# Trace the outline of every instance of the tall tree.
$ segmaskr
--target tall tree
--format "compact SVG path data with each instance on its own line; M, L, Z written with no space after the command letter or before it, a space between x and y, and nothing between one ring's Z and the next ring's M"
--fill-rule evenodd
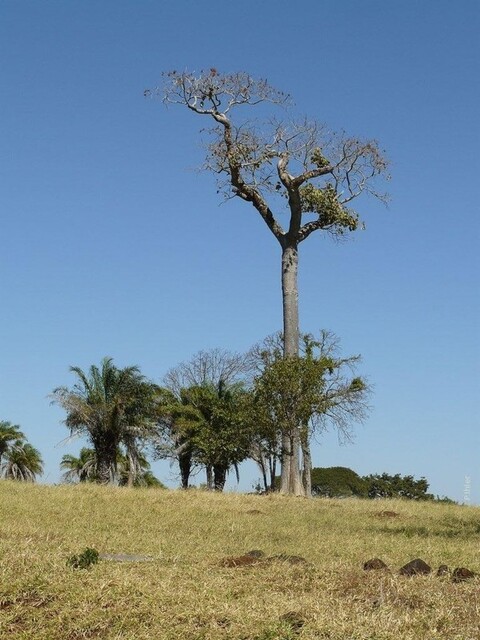
M71 433L87 437L95 450L98 481L103 484L113 481L112 473L117 467L117 454L120 444L124 444L132 457L137 455L136 443L140 440L147 438L155 433L156 407L156 386L144 377L136 366L127 367L120 369L115 366L111 358L104 358L100 367L92 365L87 374L78 367L71 367L71 371L77 376L77 382L71 389L67 387L58 387L52 392L53 401L61 406L67 413L65 424L70 429Z
M286 106L290 101L289 96L275 89L264 80L256 80L246 73L221 74L214 68L198 74L173 71L166 73L164 87L155 91L162 94L165 102L182 105L192 112L214 121L204 167L219 177L219 188L227 198L237 197L254 207L280 245L283 312L284 357L298 357L299 340L298 286L297 282L299 245L315 231L322 231L337 238L342 238L362 226L356 211L351 208L351 203L364 193L385 199L375 186L376 179L386 174L387 163L376 141L332 133L324 126L309 120L277 120L268 113L265 126L246 119L236 122L234 115L238 109L255 106L265 115L267 105ZM285 438L282 444L282 492L301 494L299 458L301 425L292 425L293 438ZM282 226L277 215L286 209L289 215L287 226Z

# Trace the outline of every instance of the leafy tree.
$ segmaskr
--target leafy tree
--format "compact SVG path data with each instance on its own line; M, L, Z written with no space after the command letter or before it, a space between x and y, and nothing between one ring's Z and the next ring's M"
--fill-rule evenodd
M362 378L351 374L359 360L358 356L339 358L339 341L331 332L322 331L318 340L309 334L302 335L301 356L283 358L279 346L282 339L281 335L271 336L263 344L255 346L250 355L257 364L257 374L254 379L253 405L263 444L267 458L276 455L287 440L290 454L297 448L302 451L302 470L299 459L287 466L292 476L288 482L294 486L296 495L311 495L311 464L310 441L315 432L319 433L331 425L338 430L340 437L348 440L351 436L351 423L364 420L368 407L367 402L369 391L368 383ZM274 472L270 481L270 488L274 483Z
M144 377L136 366L127 367L120 369L115 366L111 358L104 358L100 367L92 365L87 374L78 367L71 367L71 371L76 375L77 381L72 388L60 387L53 391L53 401L61 406L67 413L65 423L73 434L87 437L95 450L98 482L105 484L112 482L117 466L117 453L121 444L125 445L128 455L134 458L138 455L138 442L152 436L155 432L156 406L156 386Z
M25 435L20 431L20 427L18 425L14 425L7 421L0 421L0 464L1 466L3 456L8 453L12 446L16 446L15 443L25 440Z
M234 467L238 477L238 465L249 455L251 439L251 426L246 415L245 406L248 397L241 384L226 386L222 380L216 385L204 385L190 388L185 391L190 404L198 411L198 422L190 441L192 447L194 459L205 466L207 473L207 488L219 491L223 490L229 468Z
M232 466L238 470L238 465L248 454L249 427L245 412L246 398L243 382L249 370L249 364L246 356L219 349L198 352L190 361L182 363L167 373L164 380L165 388L159 410L161 439L156 451L159 457L173 457L179 461L183 488L187 488L190 475L194 466L202 466L206 468L208 488L219 490L223 489L227 472Z
M312 494L316 496L329 497L346 497L350 496L367 497L367 482L351 469L343 467L331 467L329 468L313 468L311 473L312 481Z
M34 482L37 475L41 475L43 471L43 462L39 451L29 443L18 440L9 448L4 456L4 461L0 468L1 478L14 480Z
M219 178L218 188L227 199L238 197L256 210L281 247L284 351L285 357L297 357L299 353L299 326L297 277L299 245L315 231L322 231L336 238L342 238L362 227L358 214L352 207L352 202L364 193L385 199L375 186L376 180L386 174L387 163L377 143L372 140L362 141L357 138L331 132L324 126L306 119L277 121L268 110L269 106L287 106L290 97L273 88L264 80L256 80L246 73L220 74L214 68L198 74L174 71L164 74L165 84L160 90L165 102L184 106L194 114L208 118L213 124L204 167ZM282 493L302 493L299 466L301 425L292 425L282 441ZM267 118L263 126L251 119L236 120L235 113L254 106ZM288 217L287 225L282 226L279 215L286 210Z
M367 493L370 498L392 498L396 497L417 500L430 500L434 499L434 495L428 493L429 482L423 477L416 481L412 475L402 476L399 474L392 475L385 473L381 474L375 474L367 476L364 479L367 485Z

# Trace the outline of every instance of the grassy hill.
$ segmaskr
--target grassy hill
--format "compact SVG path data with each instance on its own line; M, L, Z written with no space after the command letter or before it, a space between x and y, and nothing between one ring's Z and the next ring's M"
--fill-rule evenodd
M251 640L325 639L332 640L477 640L480 636L480 577L460 584L434 574L440 564L480 571L480 509L441 504L392 501L334 500L305 500L278 496L220 495L196 491L189 492L108 488L92 486L37 486L0 481L0 639L68 640L96 639L214 640L218 639ZM88 569L66 567L67 557L82 552L88 546L104 554L138 554L152 557L147 562L120 562L105 559ZM252 549L260 549L268 556L284 556L246 566L222 566L222 559L241 555ZM398 574L399 567L420 556L435 570L428 576L405 577ZM363 571L363 562L377 556L388 564L392 572ZM308 563L296 562L287 555L303 556ZM383 511L394 511L398 516L378 515Z

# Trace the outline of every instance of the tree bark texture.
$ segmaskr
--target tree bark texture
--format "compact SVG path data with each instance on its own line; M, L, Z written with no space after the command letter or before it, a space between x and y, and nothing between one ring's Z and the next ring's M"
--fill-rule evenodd
M282 285L283 319L284 351L285 357L294 356L298 356L299 344L299 321L298 298L298 247L296 243L288 243L283 247L282 254Z
M302 476L305 495L308 499L312 496L311 473L312 465L308 426L303 427L301 438L301 446L303 462L303 471Z
M116 455L117 449L115 445L114 447L106 445L107 446L94 446L97 460L97 471L99 484L110 484L112 481L112 476L113 472L116 468Z
M284 339L284 358L299 356L299 320L298 297L298 244L294 241L287 241L282 247L282 288ZM300 440L299 425L293 424L289 427L291 432L282 434L282 456L281 493L299 496L304 494L304 490L300 470Z

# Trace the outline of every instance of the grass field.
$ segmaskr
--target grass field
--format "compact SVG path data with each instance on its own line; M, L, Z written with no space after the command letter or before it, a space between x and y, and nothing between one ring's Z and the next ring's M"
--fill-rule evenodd
M210 639L257 640L323 639L334 640L478 640L480 636L480 578L460 583L434 575L439 564L480 570L480 509L441 504L392 501L335 500L307 500L275 496L225 495L200 492L106 488L92 486L38 486L0 481L0 639L70 640L93 639L204 640ZM66 566L67 557L82 552L88 546L102 553L145 554L153 558L146 562L120 562L104 560L86 570ZM260 549L268 556L283 554L303 556L309 563L294 563L281 558L241 567L222 567L222 559L243 554L252 549ZM436 570L427 576L404 577L398 574L399 567L419 556ZM363 571L363 562L378 555L391 567L391 572ZM397 511L398 517L379 517L383 510Z

